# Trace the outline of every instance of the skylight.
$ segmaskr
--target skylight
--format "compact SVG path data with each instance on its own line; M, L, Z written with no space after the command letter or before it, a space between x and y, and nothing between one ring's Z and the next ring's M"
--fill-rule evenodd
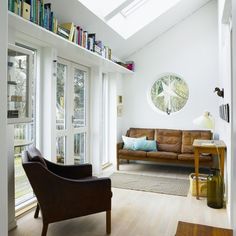
M125 39L127 39L151 22L163 14L177 4L181 0L101 0L97 1L91 0L78 0L95 14L103 20L112 28Z

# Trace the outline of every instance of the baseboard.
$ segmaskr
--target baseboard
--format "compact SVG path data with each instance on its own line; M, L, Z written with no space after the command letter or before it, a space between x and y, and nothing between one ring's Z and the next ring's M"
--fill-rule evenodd
M8 231L12 230L17 227L17 224L16 220L12 220L14 221L9 222L8 227Z

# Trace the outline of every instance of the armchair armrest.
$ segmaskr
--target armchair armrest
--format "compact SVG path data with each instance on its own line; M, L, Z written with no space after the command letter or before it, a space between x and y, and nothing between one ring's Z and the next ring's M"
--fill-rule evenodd
M72 179L76 179L90 177L92 176L92 165L90 164L72 165L59 165L51 162L45 159L44 159L46 163L49 170L57 175L61 176L62 177Z

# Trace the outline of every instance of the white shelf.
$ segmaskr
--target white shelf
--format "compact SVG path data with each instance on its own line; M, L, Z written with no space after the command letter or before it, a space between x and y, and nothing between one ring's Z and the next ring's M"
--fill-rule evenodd
M8 22L10 29L14 30L15 34L21 38L26 39L30 39L34 41L37 45L45 47L48 46L52 47L58 50L58 55L65 58L86 66L97 66L101 68L103 72L116 72L126 74L133 74L133 72L119 65L88 50L74 43L67 40L56 34L21 17L9 11L8 14Z

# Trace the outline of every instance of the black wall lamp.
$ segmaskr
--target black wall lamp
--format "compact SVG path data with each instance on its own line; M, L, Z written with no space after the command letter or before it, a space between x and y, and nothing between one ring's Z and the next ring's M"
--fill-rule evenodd
M224 98L224 89L223 88L221 89L218 87L216 87L214 91L215 92L216 92L218 96Z

